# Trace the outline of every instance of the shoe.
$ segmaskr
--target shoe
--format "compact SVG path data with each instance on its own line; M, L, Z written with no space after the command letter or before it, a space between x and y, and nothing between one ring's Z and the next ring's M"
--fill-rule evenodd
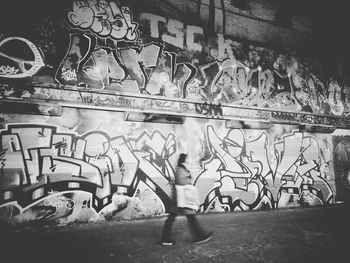
M210 232L207 234L202 238L195 241L194 244L199 244L204 243L210 240L213 236L213 232Z
M177 243L173 240L168 240L170 241L162 241L161 244L163 246L172 246L176 244Z

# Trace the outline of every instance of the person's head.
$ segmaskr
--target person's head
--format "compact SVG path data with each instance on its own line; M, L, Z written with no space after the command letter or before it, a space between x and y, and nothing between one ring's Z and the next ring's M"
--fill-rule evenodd
M187 154L183 153L182 152L179 156L178 163L178 165L180 165L184 163L185 163L187 156Z

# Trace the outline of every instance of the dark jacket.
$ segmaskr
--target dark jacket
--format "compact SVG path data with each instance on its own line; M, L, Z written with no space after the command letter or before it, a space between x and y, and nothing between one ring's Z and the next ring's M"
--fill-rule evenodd
M192 185L192 178L190 173L185 166L178 166L176 167L175 176L175 184L178 185L188 185L186 184Z

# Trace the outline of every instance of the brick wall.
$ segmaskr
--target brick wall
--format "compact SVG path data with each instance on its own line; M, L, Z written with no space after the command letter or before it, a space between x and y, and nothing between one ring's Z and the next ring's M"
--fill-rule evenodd
M260 0L248 1L248 9L241 9L234 6L230 0L214 0L216 9L222 9L222 3L225 10L225 19L226 23L225 32L227 35L254 42L262 45L280 49L294 49L302 51L306 47L310 46L312 39L310 22L308 18L296 14L291 17L291 28L276 24L276 20L277 8L269 1L264 1ZM176 1L164 0L154 0L155 5L159 6L165 15L185 21L189 14L198 14L198 5L210 6L210 0L180 0ZM175 13L173 7L177 8Z

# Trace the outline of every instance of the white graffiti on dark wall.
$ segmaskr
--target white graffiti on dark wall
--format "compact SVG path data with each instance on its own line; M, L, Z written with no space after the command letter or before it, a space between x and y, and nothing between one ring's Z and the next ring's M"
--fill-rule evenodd
M53 191L74 191L78 190L90 192L92 196L92 207L98 212L110 203L112 195L116 192L133 196L141 180L158 194L165 207L169 204L170 192L169 180L173 177L174 172L169 159L176 151L176 142L173 134L163 135L160 131L155 131L151 134L143 132L136 138L128 138L124 136L111 137L106 133L99 131L90 132L80 136L74 134L58 132L56 127L43 125L19 124L21 125L8 125L6 130L1 131L0 136L2 144L0 150L1 172L6 179L2 189L1 204L14 201L24 208L39 200L48 196ZM50 202L50 206L57 207Z
M66 197L65 196L60 194L60 192L50 190L52 191L48 192L49 195L46 199L45 197L44 204L46 206L51 206L55 208L55 212L56 214L58 210L62 208L73 209L75 204L74 200L71 199Z
M0 75L8 76L11 75L15 75L19 70L12 66L6 65L7 66L2 65L1 67L0 65Z
M141 13L140 18L148 22L151 37L173 46L183 49L185 42L188 59L192 61L192 65L201 75L187 81L184 90L196 89L196 100L204 100L216 103L226 103L236 105L266 107L287 110L304 111L325 114L343 115L344 108L341 98L341 89L333 93L334 87L339 84L331 82L327 91L319 79L312 73L305 72L300 73L297 68L302 68L299 61L296 57L278 54L268 49L250 46L249 59L239 60L236 54L241 52L237 42L215 30L216 42L212 39L212 43L207 43L197 35L205 36L203 28L196 26L185 25L179 21L163 17L150 13ZM200 64L193 54L197 52L203 52L204 48L212 58L212 62ZM167 24L168 32L161 32L161 23ZM260 63L274 65L269 69L262 69ZM323 96L329 93L328 98ZM302 76L306 76L305 80Z
M107 86L114 82L119 83L125 76L125 72L118 62L116 51L108 47L97 47L93 37L94 36L74 33L70 35L70 40L69 47L65 56L61 62L56 72L55 80L62 84L71 85L87 84L87 79L89 79L89 85L95 88L103 89Z
M87 0L85 1L73 1L72 6L72 10L67 13L68 20L72 26L84 31L89 31L98 37L105 38L109 37L115 40L119 40L124 39L129 41L133 41L137 39L138 33L137 34L138 23L134 23L129 7L123 6L118 6L118 4L112 1L108 2L104 0Z
M56 71L55 78L60 84L73 85L83 85L98 89L103 89L111 84L116 83L119 88L122 80L126 78L126 74L123 63L119 62L120 53L117 53L117 43L121 40L134 42L138 40L138 23L134 22L132 17L132 13L129 7L119 5L113 1L109 2L102 0L89 0L85 1L73 1L72 6L72 10L68 12L67 17L71 27L85 33L71 33L69 47L65 56ZM112 47L106 43L109 39L113 41Z
M320 174L321 160L319 153L319 147L315 137L298 132L286 135L281 140L274 143L274 157L269 157L268 140L267 132L263 132L255 138L246 139L243 131L239 129L231 129L222 139L217 135L213 126L209 125L207 129L207 141L212 157L204 165L204 169L196 179L195 185L201 190L200 194L203 201L201 207L202 211L207 211L215 200L219 201L222 205L232 211L237 209L244 210L254 209L259 206L262 200L269 203L270 209L287 204L280 204L281 193L295 193L298 197L299 204L303 206L303 195L311 196L321 204L327 204L333 202L334 195L329 182Z
M332 113L337 116L342 115L344 111L344 105L341 98L341 88L337 82L337 81L332 80L329 85L328 90L329 93L328 98L329 103L331 110Z
M24 38L18 37L9 37L0 41L0 63L3 65L0 65L0 77L5 78L14 79L21 78L30 77L36 74L44 65L43 58L38 49L32 42ZM17 47L22 46L22 50L17 49L13 50L13 47ZM28 54L31 54L33 58L30 61L28 58ZM20 54L27 54L21 58Z
M287 56L279 55L274 63L273 69L263 71L259 64L260 57L257 51L252 50L248 54L252 61L239 61L234 54L235 43L220 33L216 33L218 42L210 48L213 61L205 64L199 64L194 57L190 57L193 52L202 52L204 47L195 41L195 35L204 34L203 28L189 25L185 29L183 24L179 21L165 18L151 13L140 13L140 19L149 22L150 36L157 41L151 43L121 48L99 41L100 37L84 32L70 34L70 42L69 49L56 72L56 79L60 84L77 85L83 84L91 89L102 89L106 88L132 92L163 96L171 98L190 98L196 100L256 107L266 107L285 110L315 112L313 113L342 115L345 109L339 95L342 92L337 89L333 92L335 84L331 83L327 92L319 79L312 74L304 80L296 71L297 58L290 58L292 66L287 67ZM157 43L159 38L164 43L183 49L185 41L190 62L178 62L180 56L176 53L165 51L165 45ZM159 32L159 22L167 22L169 34ZM138 44L138 39L133 42ZM289 73L280 73L284 71Z
M170 97L186 97L187 93L186 88L197 72L195 67L188 63L183 62L177 63L177 54L164 51L164 45L152 43L144 45L140 48L129 48L119 49L107 47L96 48L96 44L89 35L71 34L69 48L56 73L56 79L60 84L78 85L82 82L89 87L103 89L112 84L126 92L133 92ZM67 73L75 72L75 78L67 78Z
M349 114L348 98L344 103L342 96L342 87L333 79L327 87L312 73L304 78L297 71L298 59L281 54L273 61L275 53L271 50L250 46L249 59L239 60L236 50L240 49L237 43L217 29L212 36L213 43L202 42L205 34L203 27L192 25L185 25L180 21L149 13L140 13L140 19L144 25L149 27L149 34L153 42L143 43L138 31L139 24L133 21L131 9L109 1L87 0L89 1L74 1L67 15L68 22L74 30L70 35L69 49L56 71L55 78L58 83L68 85L81 85L93 89L109 89L134 93L141 93L176 98L188 98L199 101L206 101L218 104L226 104L256 107L265 107L282 110L303 111L340 116ZM11 37L0 41L0 76L6 78L21 78L34 76L44 65L43 59L37 47L25 38ZM21 52L7 48L18 41L29 53L33 54L33 60L20 59ZM202 52L208 52L212 62L201 64L194 53ZM263 70L259 65L265 51L272 54L265 57L268 63L272 63L274 68ZM182 49L178 53L166 51L169 45ZM202 14L204 19L207 7L201 2ZM118 47L118 41L130 42L122 47ZM164 22L167 26L166 30L159 25ZM220 0L214 3L220 5Z
M63 68L62 71L62 79L64 79L66 81L77 81L77 76L76 71L74 68L73 70L67 69L67 70Z

